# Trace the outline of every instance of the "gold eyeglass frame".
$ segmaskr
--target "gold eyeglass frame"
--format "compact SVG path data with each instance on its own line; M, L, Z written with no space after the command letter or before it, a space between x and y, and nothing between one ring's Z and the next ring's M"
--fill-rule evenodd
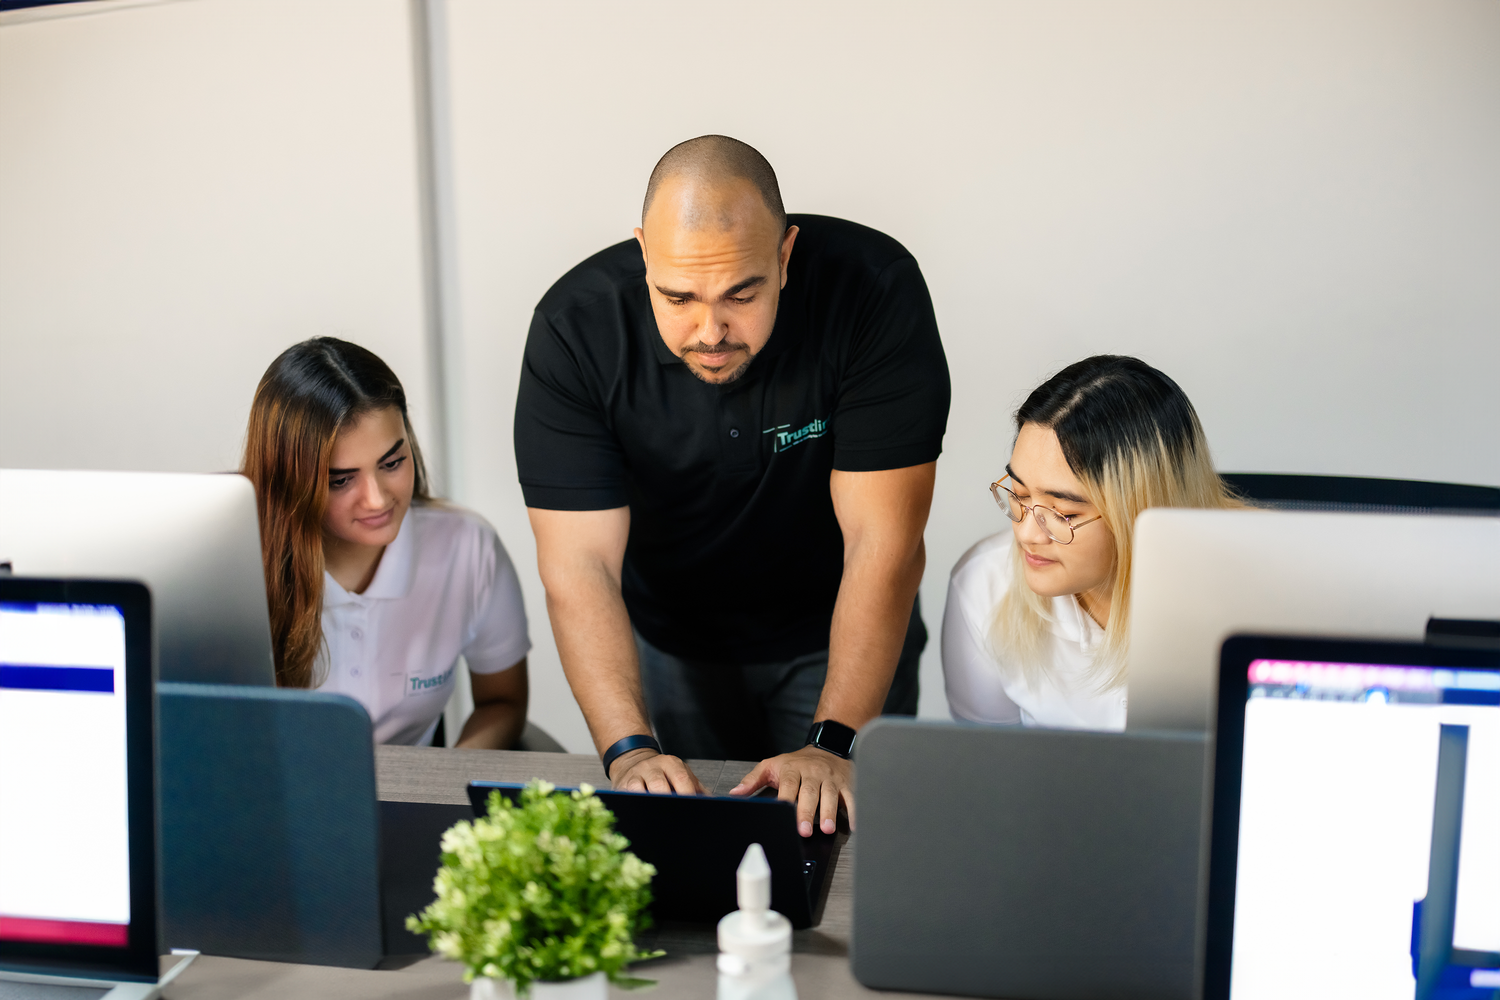
M1008 474L990 484L990 490L995 501L1007 518L1016 524L1022 523L1027 513L1031 513L1045 533L1055 542L1062 545L1070 544L1076 535L1077 529L1095 521L1102 519L1102 515L1096 515L1077 522L1070 521L1068 516L1061 514L1054 509L1040 504L1026 504L1010 489L1002 485L1005 480L1013 477ZM1057 519L1057 522L1068 529L1067 539L1058 538L1049 525L1049 519L1038 515L1039 510ZM1017 518L1012 515L1009 502L999 494L1001 490L1022 509L1021 517Z

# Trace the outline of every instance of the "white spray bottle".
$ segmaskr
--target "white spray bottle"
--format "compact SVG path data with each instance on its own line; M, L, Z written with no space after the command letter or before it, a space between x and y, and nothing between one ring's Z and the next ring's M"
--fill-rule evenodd
M718 923L718 1000L796 1000L797 995L790 971L791 924L785 916L770 909L770 868L761 845L756 843L749 846L737 871L737 896L739 909L726 915Z

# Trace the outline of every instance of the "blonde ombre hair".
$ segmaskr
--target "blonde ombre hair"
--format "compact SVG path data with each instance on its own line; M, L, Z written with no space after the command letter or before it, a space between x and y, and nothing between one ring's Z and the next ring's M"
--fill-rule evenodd
M1207 442L1194 409L1178 385L1166 375L1135 358L1100 354L1068 366L1034 390L1014 415L1016 432L1029 423L1054 430L1067 462L1116 540L1111 601L1104 642L1093 664L1093 678L1100 691L1125 685L1134 525L1139 512L1151 507L1234 508L1245 506L1214 469ZM1042 673L1040 654L1052 620L1051 600L1026 586L1020 545L1011 545L1011 582L994 612L989 638L1000 660L1035 689Z

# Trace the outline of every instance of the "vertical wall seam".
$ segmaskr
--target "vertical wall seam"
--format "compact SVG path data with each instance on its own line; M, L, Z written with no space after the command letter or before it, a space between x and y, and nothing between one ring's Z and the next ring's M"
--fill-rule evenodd
M409 0L411 16L413 87L418 160L418 186L421 229L426 361L436 448L431 449L435 492L461 503L466 497L466 483L462 471L463 440L462 379L452 155L451 99L446 0ZM461 670L443 714L447 746L455 745L474 706L467 668Z
M435 441L424 449L430 458L435 488L442 495L461 501L466 486L462 472L461 346L459 342L459 313L456 252L446 0L410 0L414 103L418 165L418 193L421 236L427 380Z

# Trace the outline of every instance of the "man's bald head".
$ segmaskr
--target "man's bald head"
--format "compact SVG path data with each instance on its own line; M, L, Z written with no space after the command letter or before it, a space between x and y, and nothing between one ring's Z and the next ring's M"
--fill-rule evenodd
M659 161L651 173L643 205L642 225L659 189L668 179L681 179L688 187L718 189L733 181L747 181L756 188L766 208L775 220L779 233L787 229L787 220L775 173L768 161L757 150L743 142L723 135L705 135L680 143L669 150ZM686 221L706 226L710 221L707 213L690 212ZM727 220L720 220L720 228L724 228Z
M633 231L641 249L653 315L664 344L701 380L722 386L740 377L771 337L798 227L788 225L773 169L754 148L726 136L706 135L669 149L653 170L646 195L641 226Z

